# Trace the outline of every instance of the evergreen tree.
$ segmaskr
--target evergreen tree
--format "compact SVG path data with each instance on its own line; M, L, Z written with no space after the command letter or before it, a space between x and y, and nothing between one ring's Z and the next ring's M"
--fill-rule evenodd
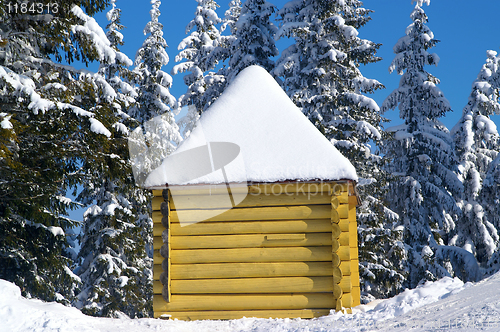
M228 64L228 68L226 73L227 81L231 82L242 69L252 65L259 65L270 72L274 67L274 61L270 58L279 55L278 49L275 44L274 37L277 31L277 27L270 20L271 15L276 11L276 7L270 3L264 0L246 0L242 5L238 19L234 25L235 31L231 31L234 37L231 41L229 49L231 55ZM228 13L233 16L238 11L233 11ZM236 9L237 5L235 2L232 8Z
M146 243L152 235L143 232L144 217L148 218L143 205L147 205L144 192L135 185L128 153L127 139L130 127L138 124L123 111L134 105L135 90L126 81L133 77L127 68L133 62L120 53L118 47L124 43L120 31L123 27L120 23L120 10L116 8L115 1L111 1L112 7L107 14L109 22L106 35L110 41L110 45L121 57L112 63L105 61L101 62L97 77L109 84L108 89L103 90L106 103L96 111L102 114L107 114L113 123L112 135L106 144L93 148L93 157L85 160L81 168L86 171L83 189L78 198L85 205L90 207L85 211L81 237L81 249L79 255L80 266L77 271L82 281L82 286L75 305L87 314L102 316L119 316L122 312L133 318L150 316L152 295L152 277L151 273L152 261L147 255Z
M67 218L68 210L78 205L64 196L69 188L73 188L82 181L80 162L88 157L89 151L80 147L106 142L109 131L105 126L107 120L97 113L89 111L88 105L97 103L96 90L102 87L91 74L54 62L64 59L68 62L75 60L86 62L102 59L115 60L117 55L109 46L95 20L88 16L104 9L105 3L100 0L92 3L55 1L50 4L52 13L41 15L25 15L6 10L5 6L1 6L0 34L2 41L0 47L0 98L2 123L0 145L0 278L15 282L22 288L23 295L70 303L77 291L79 279L72 271L75 254L71 247L72 238L71 233L76 222Z
M219 61L211 54L218 45L220 41L220 33L216 25L220 24L222 20L217 16L216 9L218 6L216 2L212 0L196 0L198 3L195 13L195 18L186 26L186 33L193 30L190 35L181 41L178 47L181 51L175 58L176 62L185 61L175 66L172 71L173 75L189 71L191 73L184 75L184 81L188 88L186 93L179 98L179 102L180 106L193 105L189 108L188 115L181 120L179 125L184 127L184 133L188 135L201 112L208 108L215 98L208 91L212 91L211 85L219 83L218 77L213 70Z
M458 231L453 241L454 245L460 246L472 252L482 267L484 267L493 254L497 247L498 239L498 223L496 229L494 219L498 217L498 207L496 213L486 213L492 208L499 206L490 200L492 192L484 196L483 185L492 160L498 155L498 133L494 124L489 117L496 113L500 114L500 104L498 100L500 89L498 77L495 73L500 64L496 52L487 51L488 57L472 87L468 102L463 111L462 116L453 130L454 143L459 162L459 178L465 187L460 198L460 206L463 212L457 225Z
M497 158L490 163L488 171L483 182L483 186L481 195L483 196L482 202L486 208L486 214L493 223L497 232L500 230L500 213L499 209L500 205L500 153L498 153ZM492 275L500 270L500 247L497 243L497 249L489 260L485 270L485 275ZM500 152L500 149L496 150Z
M394 47L396 56L391 65L390 70L402 75L399 86L387 97L382 106L382 111L398 108L404 124L387 130L394 133L394 137L386 142L386 155L391 160L390 171L397 176L397 180L391 182L388 197L392 209L400 215L400 227L403 232L402 263L409 271L404 287L413 288L425 280L434 280L448 275L457 276L464 280L478 280L479 270L473 255L463 249L452 246L460 209L454 198L463 190L463 186L456 176L457 164L449 131L438 119L451 110L449 103L437 85L440 81L425 70L424 66L438 63L439 59L436 54L427 51L437 43L431 30L426 26L427 17L421 6L425 3L429 4L430 0L417 0L411 15L412 23L406 28L406 35L399 40Z
M360 71L360 66L381 60L375 54L380 45L358 37L358 29L369 23L371 11L363 8L361 1L289 1L278 13L282 22L278 37L293 37L296 42L283 51L277 62L274 74L283 79L282 86L294 102L316 126L354 165L360 177L358 188L362 203L357 214L359 225L360 273L362 288L362 301L367 302L374 298L386 297L401 292L405 273L399 259L400 249L400 232L392 228L397 225L398 215L389 209L383 198L390 178L383 168L386 161L378 153L376 147L372 147L373 142L380 146L385 134L381 126L383 119L374 100L364 95L384 86L377 81L365 78Z
M168 64L169 58L166 50L167 44L163 36L163 26L158 20L160 13L159 7L162 1L152 0L151 21L147 23L143 33L148 36L136 53L134 73L136 77L135 82L137 89L136 106L129 109L129 115L144 125L144 134L142 128L138 128L132 132L131 139L138 142L131 156L136 180L141 186L147 175L160 164L163 159L174 150L176 146L182 139L173 115L178 112L178 105L176 100L169 90L172 84L172 77L163 71L162 67ZM148 150L141 142L149 142Z

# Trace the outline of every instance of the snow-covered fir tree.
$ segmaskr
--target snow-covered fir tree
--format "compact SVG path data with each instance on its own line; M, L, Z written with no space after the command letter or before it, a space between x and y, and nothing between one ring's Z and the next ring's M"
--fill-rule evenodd
M459 178L464 185L464 189L459 198L462 214L457 225L458 231L453 240L454 245L464 248L473 253L481 266L485 267L497 248L499 239L498 232L498 216L499 210L497 205L489 199L496 196L486 188L483 193L483 184L492 162L498 156L498 134L496 126L489 117L495 114L500 114L500 104L498 98L500 94L500 84L498 71L500 59L494 51L488 51L486 61L472 86L472 91L459 121L452 131L457 155L459 162Z
M107 59L110 63L116 60L117 54L110 46L102 30L91 16L105 8L105 1L83 2L71 2L55 1L49 4L65 15L27 15L6 11L3 5L0 11L0 102L1 106L0 189L0 278L13 281L22 287L24 295L37 297L47 300L57 300L68 304L73 300L79 284L79 278L71 271L75 254L71 247L73 229L75 222L66 217L68 210L78 205L65 196L67 191L83 181L79 163L93 153L80 147L90 144L105 144L111 132L105 127L106 119L91 108L98 102L97 90L105 88L101 81L88 72L56 63L64 60L70 63L75 60L85 62Z
M398 249L399 233L391 227L399 216L384 205L383 197L389 177L382 168L385 161L378 153L373 143L378 144L382 141L384 133L380 125L384 121L374 100L364 95L384 86L377 81L365 78L360 71L360 66L381 60L375 54L380 45L358 37L358 30L370 21L370 10L363 8L361 1L308 1L290 1L278 12L281 22L278 37L293 37L296 42L282 52L273 73L282 79L282 86L294 102L316 126L354 165L361 179L358 185L362 203L357 215L359 223L360 271L363 301L368 301L376 297L385 297L400 291L404 277L404 271L399 264Z
M382 111L398 108L400 117L404 120L404 124L387 129L395 135L386 144L386 156L391 159L390 170L398 178L391 183L387 198L392 209L399 214L403 239L400 253L402 264L409 270L404 286L412 288L425 280L433 280L448 275L457 276L464 280L477 280L479 276L478 265L473 255L464 249L453 246L460 209L455 199L464 187L456 176L457 164L449 131L438 119L451 110L449 103L437 85L440 81L425 70L425 65L437 65L439 58L436 54L428 52L437 42L432 32L426 25L428 18L421 6L425 3L430 5L430 0L417 0L415 7L410 16L413 22L406 28L406 35L399 40L394 47L395 57L390 67L391 72L395 71L402 76L398 88L391 92L382 105Z
M159 21L161 0L152 0L151 19L146 25L144 32L147 37L136 54L134 71L137 89L136 106L129 110L129 115L143 124L144 128L138 128L131 134L131 138L138 141L131 156L136 180L141 185L148 174L159 165L166 156L175 150L176 145L182 140L178 126L175 122L174 116L179 110L177 101L169 90L172 84L172 77L161 68L169 63L169 57L166 51L167 43L163 36L163 26ZM142 142L148 142L148 150Z
M498 233L500 229L500 176L500 153L498 153L496 159L491 162L483 183L482 193L481 194L483 203L486 208L486 214L491 221L493 222ZM500 270L500 245L497 244L497 249L489 260L485 269L485 275L492 275ZM496 150L500 152L500 149Z
M258 65L270 72L274 67L274 62L271 58L278 55L279 53L275 43L274 37L278 29L270 19L272 14L276 11L276 7L272 4L264 0L246 0L242 5L238 19L234 25L233 38L229 47L230 57L226 74L227 81L231 82L241 70L251 65ZM237 14L237 11L228 13L231 15ZM237 4L235 3L233 8L237 8Z
M152 261L147 255L146 244L149 234L144 234L142 226L148 222L145 193L135 184L128 154L128 129L138 124L125 111L134 104L135 91L127 81L132 76L127 67L132 65L132 61L123 55L114 62L102 61L97 75L109 85L108 89L104 89L102 97L105 102L95 111L102 115L106 114L113 123L109 143L89 148L94 154L83 162L82 169L86 171L83 189L77 198L89 208L85 212L80 238L79 267L76 271L82 282L81 290L74 304L86 314L101 316L119 316L122 312L133 318L150 316L152 293L151 271ZM111 1L112 8L106 13L109 21L106 35L110 41L110 46L120 54L118 47L123 44L123 35L119 32L123 27L120 23L120 10L116 6L115 1Z
M180 51L174 60L181 63L174 66L172 70L173 75L188 72L183 78L185 83L188 88L186 93L181 96L178 101L180 107L190 105L187 116L180 120L179 125L184 128L184 135L188 136L200 113L210 106L210 105L217 96L212 96L210 92L215 90L210 86L220 84L219 80L225 81L224 78L214 72L215 67L218 63L217 58L211 54L219 44L221 38L218 26L222 21L215 12L218 7L216 2L212 0L196 0L198 4L195 13L194 19L190 21L186 28L186 33L192 32L190 35L182 40L178 47Z

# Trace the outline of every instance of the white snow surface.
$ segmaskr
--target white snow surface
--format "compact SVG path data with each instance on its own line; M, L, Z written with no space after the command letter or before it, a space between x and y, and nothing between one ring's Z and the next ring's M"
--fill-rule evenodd
M89 317L83 314L75 308L66 307L57 303L47 303L39 300L22 298L19 287L0 279L0 332L31 331L35 332L54 331L110 331L161 331L184 332L201 331L236 332L241 331L264 332L283 332L356 331L496 331L500 330L500 272L491 277L475 284L469 283L465 284L458 279L446 277L435 282L429 282L412 290L407 290L391 299L375 301L367 305L362 305L354 308L354 314L335 313L316 319L265 319L247 318L225 321L194 321L188 322L175 320L145 319L132 319L124 317L118 319Z
M324 137L293 103L270 74L264 69L258 66L250 66L241 71L215 103L203 114L190 135L173 154L185 152L196 147L203 146L210 142L228 142L236 144L240 147L240 154L224 167L228 182L272 182L290 180L357 180L356 171L349 161ZM176 173L184 170L169 168L169 158L167 157L159 168L155 169L147 179L145 185L149 187L177 184L214 184L226 182L221 169L215 169L209 174L180 183L175 181Z

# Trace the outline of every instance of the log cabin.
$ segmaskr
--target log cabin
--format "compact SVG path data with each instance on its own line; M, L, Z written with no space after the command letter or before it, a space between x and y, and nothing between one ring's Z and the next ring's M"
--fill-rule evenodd
M160 318L175 318L183 320L216 319L235 319L245 317L272 318L312 318L327 315L332 311L347 311L360 303L356 213L358 198L356 191L357 176L353 166L314 126L291 101L269 73L256 65L242 71L219 98L201 117L189 137L147 177L146 186L153 190L154 254L154 316Z

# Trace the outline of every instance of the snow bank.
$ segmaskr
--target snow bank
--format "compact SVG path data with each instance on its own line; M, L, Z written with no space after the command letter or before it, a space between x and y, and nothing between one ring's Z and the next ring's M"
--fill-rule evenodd
M249 331L255 332L342 331L473 331L480 329L486 331L500 331L500 272L487 279L475 284L468 283L464 285L459 279L444 278L435 282L429 282L412 290L407 290L391 299L375 301L367 305L362 305L354 308L354 314L333 313L328 316L310 320L292 319L264 319L246 318L228 321L165 321L157 319L131 319L124 317L117 319L88 317L77 310L55 303L47 303L37 300L22 298L19 287L0 279L0 332L27 331L41 332L48 331L138 331L157 331L174 332L211 331L226 332Z
M252 181L257 182L271 182L289 180L311 180L315 179L332 180L346 179L357 180L355 169L350 163L314 126L293 103L270 74L261 67L252 66L243 70L219 98L202 116L190 135L172 155L179 154L177 157L165 159L162 165L151 173L146 181L146 186L161 186L167 184L186 184L236 182ZM213 169L203 176L182 182L179 180L186 167L181 167L171 159L180 159L180 154L191 150L197 147L207 146L207 142L228 142L236 144L240 150L234 160L220 169ZM209 160L213 164L217 164L216 160Z

